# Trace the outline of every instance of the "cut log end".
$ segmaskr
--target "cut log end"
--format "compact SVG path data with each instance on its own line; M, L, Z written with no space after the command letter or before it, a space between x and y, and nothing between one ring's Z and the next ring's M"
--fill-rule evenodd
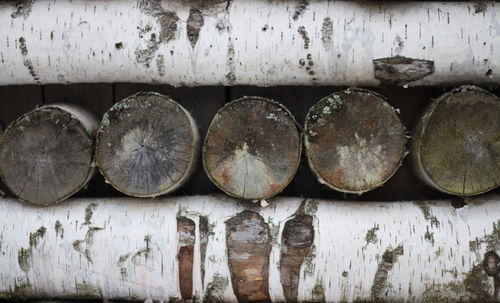
M198 154L199 138L197 127L191 115L179 104L167 97L156 93L140 93L127 98L116 104L105 114L98 133L96 154L97 164L101 172L109 183L118 190L128 195L139 197L153 197L172 192L183 184L194 171Z
M5 184L13 194L22 200L35 204L43 205L54 204L69 197L81 189L94 174L92 124L94 131L98 125L95 118L90 113L79 107L67 105L62 106L54 105L48 105L28 113L13 122L6 130L0 141L0 173Z
M306 118L305 131L305 137L306 153L310 167L317 177L319 181L336 190L351 193L362 193L380 186L392 176L400 165L405 154L405 130L394 109L378 95L371 91L349 89L323 98L311 108Z
M417 173L426 183L443 192L463 196L468 196L480 194L498 187L500 182L500 100L495 96L479 88L470 86L464 86L445 94L433 102L425 112L417 127L412 145L413 164Z
M300 136L294 119L290 112L283 106L271 100L258 97L246 97L231 102L219 111L209 127L203 148L203 160L205 171L214 184L229 195L239 198L249 200L265 199L274 196L285 188L294 176L300 161L301 147Z

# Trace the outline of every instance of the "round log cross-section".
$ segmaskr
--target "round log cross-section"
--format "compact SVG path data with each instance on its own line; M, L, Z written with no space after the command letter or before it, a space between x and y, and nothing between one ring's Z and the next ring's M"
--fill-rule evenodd
M477 87L463 86L445 94L434 101L428 108L417 125L411 150L412 154L412 162L418 176L429 185L443 192L463 196L477 195L500 186L500 99L494 95Z
M13 194L22 200L40 205L47 205L56 203L69 197L80 190L90 179L94 174L93 153L93 133L97 130L99 122L93 115L84 109L77 106L65 104L54 104L44 106L25 114L10 124L0 140L0 174L5 184Z
M244 97L228 104L217 113L208 130L203 149L203 160L205 171L214 184L229 195L246 200L256 200L269 198L282 191L292 179L298 167L301 153L301 141L295 120L289 111L282 105L271 100L259 97Z
M358 89L348 89L325 97L312 107L307 115L305 125L305 137L306 153L310 167L320 182L325 184L331 188L343 192L360 194L380 186L392 176L400 165L405 153L405 129L394 110L382 97L371 91Z
M105 114L97 135L97 145L96 152L97 166L108 182L118 190L128 195L138 197L153 197L169 193L180 187L188 179L195 169L199 146L199 137L196 124L192 117L181 105L169 98L157 93L147 92L134 95L127 98L116 104Z

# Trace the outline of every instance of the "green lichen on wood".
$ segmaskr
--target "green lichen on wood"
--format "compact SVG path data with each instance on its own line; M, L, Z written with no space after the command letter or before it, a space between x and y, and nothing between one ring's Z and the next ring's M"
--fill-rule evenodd
M311 302L326 302L325 293L322 282L322 280L317 280L312 290L312 295L313 301Z
M211 303L220 303L224 302L223 295L225 290L229 284L229 280L225 277L221 277L219 274L215 274L212 279L212 281L208 283L202 302Z
M433 246L434 244L434 233L429 231L429 230L428 226L427 229L424 235L425 240L426 240L432 243Z
M36 247L40 239L44 237L46 232L46 228L43 226L41 226L36 232L32 233L30 233L29 240L30 247Z
M313 244L311 247L309 252L304 258L303 264L304 268L304 278L305 276L306 275L311 275L313 274L315 269L315 265L314 260L316 256L316 246Z
M344 278L348 276L348 272L344 270L342 273L342 277L344 277Z
M429 222L431 224L431 228L434 227L439 227L440 223L438 219L432 214L430 210L429 203L425 201L415 201L414 204L418 206L421 210L424 216L425 220Z
M470 250L478 254L482 245L485 244L486 251L495 251L500 249L500 219L496 223L494 222L491 224L493 225L492 232L481 237L469 242L469 246Z
M98 204L92 203L85 209L85 220L83 224L85 225L89 225L91 224L91 220L93 215L93 213L96 209L97 205Z
M22 271L27 272L30 268L31 266L30 261L32 253L31 248L29 249L21 248L18 252L18 264Z
M404 251L403 247L404 246L400 245L393 249L390 247L385 250L382 256L382 259L378 265L378 268L374 278L373 284L371 288L371 293L372 299L377 300L383 300L384 298L385 291L388 286L387 282L387 278L390 271L393 267L399 256L403 255Z
M80 282L79 284L75 279L75 289L78 297L81 298L101 298L102 296L102 292L101 288L85 281Z
M365 237L366 245L370 244L368 243L375 244L376 244L378 239L376 234L379 229L379 225L378 224L374 224L374 227L368 230Z
M93 239L94 233L98 231L103 230L103 228L97 227L89 227L89 228L84 239L80 240L75 240L72 244L74 249L85 256L85 257L89 263L92 263L91 253L90 248L93 243Z
M477 264L467 273L465 278L463 281L463 285L466 291L471 294L471 299L480 302L491 302L495 301L490 294L490 287L488 281L488 277L486 273L483 269L482 264Z
M450 282L446 284L434 284L426 286L425 290L422 294L421 301L423 303L448 302L454 302L458 300L455 298L463 298L465 294L464 287L462 283L458 282Z
M308 214L314 216L316 213L318 209L318 202L313 200L311 200L307 202L306 210L306 214Z

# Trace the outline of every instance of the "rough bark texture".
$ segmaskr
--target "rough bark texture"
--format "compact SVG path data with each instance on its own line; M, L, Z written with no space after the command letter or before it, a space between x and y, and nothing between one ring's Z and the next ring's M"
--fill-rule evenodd
M479 194L498 187L500 182L500 99L487 91L472 86L464 86L445 94L433 102L423 115L416 129L412 146L412 157L414 166L418 175L428 184L441 191L462 196L469 196Z
M244 211L233 218L227 221L227 245L228 261L231 272L232 282L235 294L239 302L270 302L269 289L269 272L270 236L269 227L258 213L251 211Z
M282 85L329 85L372 86L388 83L404 85L438 85L464 83L498 84L500 80L500 65L496 64L500 45L500 7L492 2L415 2L291 1L242 0L222 1L145 1L63 1L35 0L21 3L12 1L0 3L0 23L10 25L0 28L0 85L37 83L118 82L164 83L177 86L222 85L242 84L263 86ZM379 61L396 56L407 58L409 63L402 64Z
M208 176L220 189L232 196L244 199L255 200L269 198L282 191L292 179L299 165L301 150L300 136L294 119L288 110L283 106L271 100L259 97L245 97L230 103L221 109L214 118L208 130L203 149L203 163Z
M197 127L191 116L184 108L168 97L155 93L139 93L117 103L105 114L98 132L96 154L97 164L101 172L110 184L120 191L128 195L140 197L153 197L171 192L181 186L193 172L196 165L199 147L199 137Z
M276 302L285 302L294 291L287 283L281 283L282 267L293 257L292 253L298 246L306 249L312 232L308 223L300 229L306 233L290 233L291 229L299 213L312 217L314 232L311 248L303 260L296 289L299 302L498 302L498 255L500 251L500 195L487 195L469 199L460 205L451 201L368 202L317 200L284 197L273 199L270 207L260 209L249 203L221 196L180 197L152 200L120 198L110 199L72 199L56 205L41 208L11 199L0 199L0 258L0 297L16 300L35 298L87 298L172 301L182 298L180 287L177 217L190 218L198 228L200 217L207 217L211 226L206 249L205 283L201 283L200 246L195 239L193 262L193 293L195 298L204 298L205 302L234 302L247 300L251 289L255 289L254 295ZM246 281L251 287L240 287Z
M371 91L356 89L350 89L335 93L322 99L310 109L305 121L305 139L306 153L310 167L316 175L319 181L336 190L352 193L361 193L380 186L392 176L400 165L405 154L405 130L394 109L380 96Z
M56 203L69 197L80 190L90 179L94 172L93 154L94 136L99 121L91 114L82 108L65 104L54 104L41 107L22 116L10 124L1 138L0 143L0 174L5 184L13 194L22 200L36 204L45 205Z
M183 300L189 300L193 298L193 266L194 256L195 234L195 223L191 220L185 217L177 218L178 242L178 255L177 255L179 266L179 280L181 296Z

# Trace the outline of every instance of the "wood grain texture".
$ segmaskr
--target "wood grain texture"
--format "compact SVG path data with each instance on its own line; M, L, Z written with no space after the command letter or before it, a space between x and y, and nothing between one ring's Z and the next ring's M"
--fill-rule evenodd
M305 139L306 153L311 170L315 173L319 181L333 189L344 192L353 193L362 193L380 186L392 176L400 165L405 153L405 129L398 117L395 110L379 95L371 91L358 89L348 89L325 97L312 107L307 115L305 125Z
M196 125L190 114L179 104L167 97L157 93L137 93L116 104L105 114L98 133L96 153L97 164L105 179L118 190L128 195L139 197L153 197L171 192L184 184L196 167L199 143L199 137Z
M178 254L177 254L179 270L179 283L181 296L183 300L189 300L193 298L193 264L194 256L195 234L195 223L190 219L183 217L177 217L178 244Z
M226 222L226 235L228 260L234 292L239 302L270 302L269 289L268 291L269 280L269 256L271 247L269 227L258 213L247 210L240 213Z
M413 165L418 175L429 185L443 192L463 196L476 195L493 189L499 186L500 182L500 101L498 97L482 89L471 86L462 86L443 95L434 101L426 110L416 128L411 148Z
M229 195L244 199L253 200L264 199L274 196L285 188L294 176L300 162L301 148L300 136L294 118L284 106L269 99L258 97L244 97L228 104L217 113L208 129L203 148L203 162L205 170L212 182Z
M65 199L77 192L87 183L94 173L93 152L93 133L97 129L98 123L97 119L84 109L76 106L59 104L54 104L41 107L22 116L9 125L0 141L0 174L5 184L13 194L22 200L36 204L46 205L56 203Z

